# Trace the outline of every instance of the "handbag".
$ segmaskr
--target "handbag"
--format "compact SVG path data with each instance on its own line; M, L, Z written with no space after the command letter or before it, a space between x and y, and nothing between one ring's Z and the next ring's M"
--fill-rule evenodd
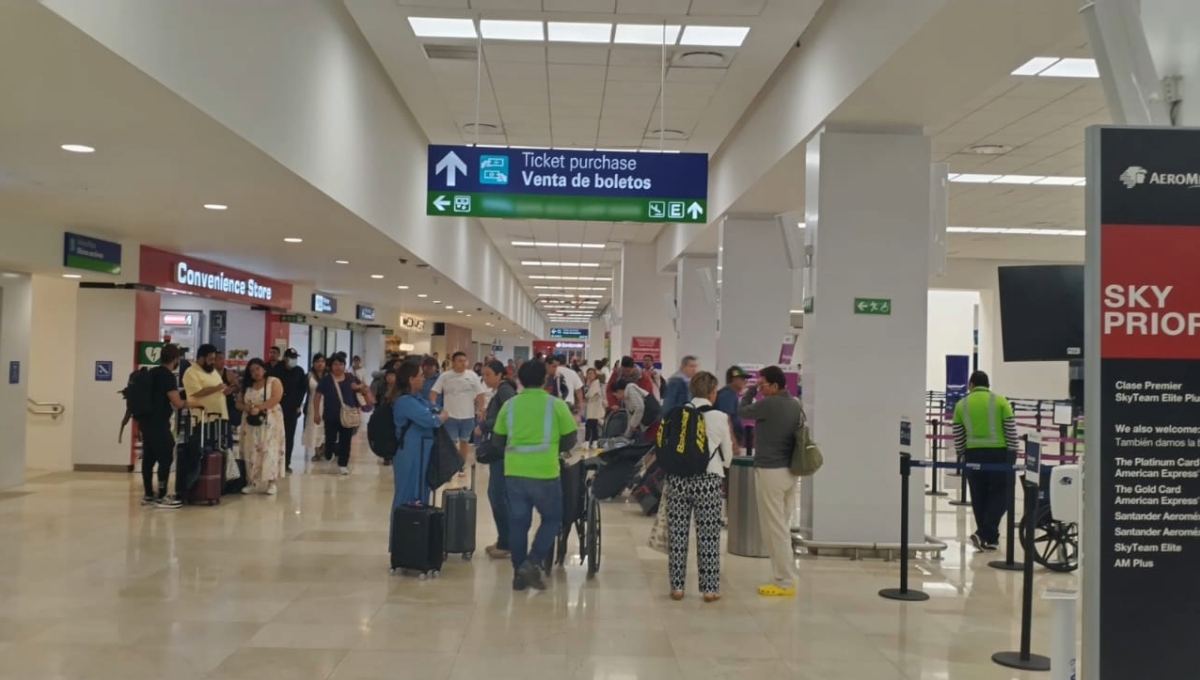
M789 468L791 473L795 476L802 477L814 475L823 465L823 456L817 443L813 440L809 426L801 409L801 418L795 434L795 444Z
M361 411L359 406L348 406L345 402L342 392L342 386L335 381L334 383L340 404L341 404L339 417L341 426L347 429L357 429L361 424ZM363 397L358 395L360 399Z
M669 483L664 482L656 516L649 535L648 547L658 552L666 554L669 548L669 530L667 517L668 497L668 489Z
M266 412L260 410L259 414L247 414L245 417L245 421L248 426L255 427L259 427L265 424L266 420ZM268 398L266 381L264 384L263 397L265 403Z

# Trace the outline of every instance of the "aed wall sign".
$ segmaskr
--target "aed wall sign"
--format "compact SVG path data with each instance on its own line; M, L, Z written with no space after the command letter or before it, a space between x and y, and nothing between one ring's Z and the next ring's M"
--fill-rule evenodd
M1085 456L1084 577L1084 672L1097 680L1196 677L1195 650L1200 643L1200 629L1194 621L1200 602L1200 357L1200 131L1175 128L1103 128L1088 129L1088 188L1086 406L1089 430L1098 435Z

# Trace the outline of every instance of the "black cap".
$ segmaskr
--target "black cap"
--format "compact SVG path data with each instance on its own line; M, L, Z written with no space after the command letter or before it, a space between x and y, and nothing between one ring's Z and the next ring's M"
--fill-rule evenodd
M299 355L298 351L294 348L288 348L284 353L284 357L290 359L298 359Z

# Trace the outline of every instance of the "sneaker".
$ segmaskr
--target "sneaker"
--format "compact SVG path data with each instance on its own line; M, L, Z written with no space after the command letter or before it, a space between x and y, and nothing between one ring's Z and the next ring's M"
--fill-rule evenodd
M143 496L141 503L142 506L153 506L157 504L157 499L153 496Z
M999 549L999 542L988 542L983 544L983 550L986 552L997 552Z
M540 568L531 561L527 561L521 569L519 575L526 582L528 586L540 591L544 591L546 587Z
M293 474L293 469L290 467L286 467L285 471L287 475Z
M978 533L972 533L969 538L970 541L977 551L983 552L986 551L985 543L979 535Z
M265 492L268 495L272 495L272 496L277 494L277 487L275 483L271 482L268 486Z
M244 495L251 495L254 491L254 487L248 484L242 488L240 493Z
M340 466L342 467L339 467L339 474L343 476L347 476L350 475L350 471L348 467L344 466Z
M757 591L760 596L775 597L793 597L795 594L795 586L782 586L774 584L760 586Z
M493 544L485 547L485 554L492 559L511 559L511 551L499 549L496 544Z
M171 496L165 496L160 498L156 501L156 505L158 508L169 509L177 509L182 507L183 503L178 498Z
M520 572L514 575L512 586L513 591L518 592L524 591L528 588L528 584L525 578Z

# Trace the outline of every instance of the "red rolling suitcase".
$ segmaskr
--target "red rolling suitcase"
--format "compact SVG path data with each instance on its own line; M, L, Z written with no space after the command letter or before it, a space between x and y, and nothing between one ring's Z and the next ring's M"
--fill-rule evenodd
M222 440L220 436L222 421L214 421L195 428L199 431L201 456L200 461L200 473L196 482L189 491L187 501L191 504L215 505L220 503L223 487L224 465L224 457L220 444Z

